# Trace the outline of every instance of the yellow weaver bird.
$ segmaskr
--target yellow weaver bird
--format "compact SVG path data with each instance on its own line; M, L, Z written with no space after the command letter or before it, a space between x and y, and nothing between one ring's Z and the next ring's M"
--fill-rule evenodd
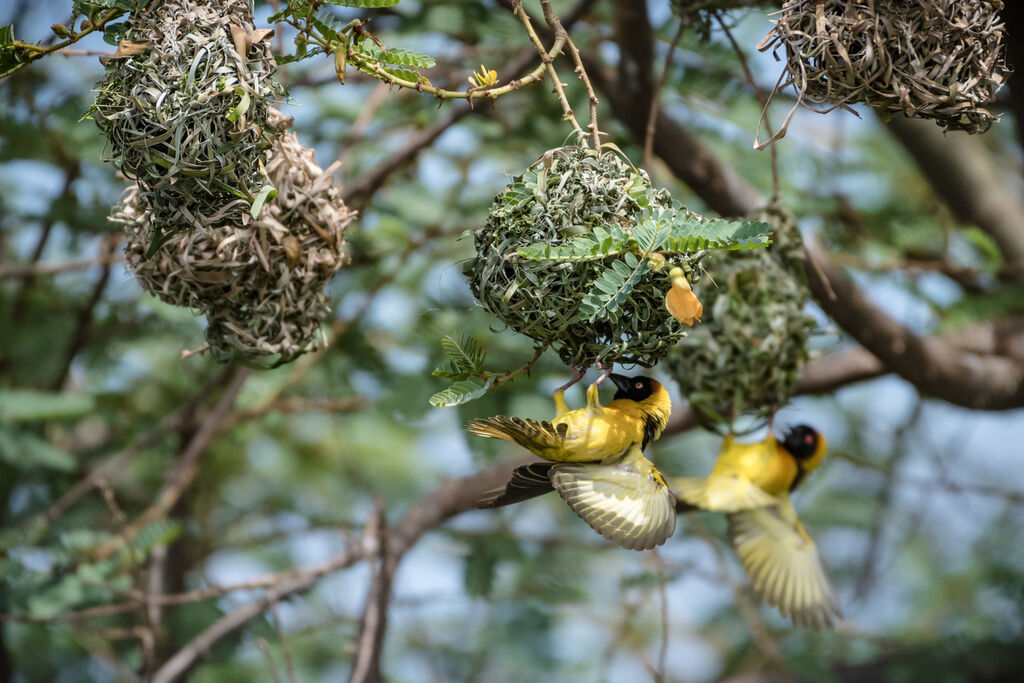
M474 420L466 428L477 435L513 441L549 462L519 466L506 486L488 492L476 502L479 508L501 507L557 490L565 502L588 524L600 534L628 549L645 550L661 544L675 531L675 500L663 476L643 454L643 449L663 431L671 410L670 398L664 387L654 379L610 374L609 379L618 387L613 399L607 406L600 405L596 382L587 389L587 407L570 412L561 390L555 392L556 417L551 422L501 416Z
M683 506L726 512L730 539L746 572L752 580L754 591L764 600L792 618L794 625L830 628L841 615L839 601L824 564L811 537L798 518L788 496L807 475L821 464L827 449L826 438L811 427L800 425L790 430L781 443L771 433L764 441L751 444L737 444L731 435L726 437L722 450L710 476L706 478L675 477L669 481Z

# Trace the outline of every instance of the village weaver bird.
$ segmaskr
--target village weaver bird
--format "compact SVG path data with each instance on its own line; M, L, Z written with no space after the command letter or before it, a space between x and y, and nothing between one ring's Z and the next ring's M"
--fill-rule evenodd
M479 508L501 507L557 490L563 499L581 518L601 535L627 549L644 550L660 545L675 531L675 499L661 474L643 454L643 449L660 435L670 414L671 404L668 392L655 379L609 374L609 379L618 387L613 399L607 406L600 405L596 383L588 387L586 408L569 411L562 389L554 393L557 416L549 422L502 416L473 420L467 428L477 435L515 442L548 462L525 465L517 468L506 485L487 493L476 502Z
M824 564L811 537L796 515L789 496L807 475L821 464L827 449L826 437L810 427L801 424L789 431L781 443L771 434L762 442L748 444L736 443L731 435L727 437L711 474L706 478L681 477L669 479L683 509L688 507L727 512L729 537L744 569L751 579L755 593L793 620L794 625L828 629L841 617L839 601Z

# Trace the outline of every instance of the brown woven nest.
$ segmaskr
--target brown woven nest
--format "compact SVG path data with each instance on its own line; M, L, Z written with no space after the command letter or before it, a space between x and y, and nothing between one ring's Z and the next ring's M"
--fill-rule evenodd
M290 131L283 131L275 140L267 166L268 177L278 192L254 221L244 226L227 223L208 229L161 230L148 198L135 185L128 189L110 220L125 226L127 232L126 253L128 265L143 288L167 302L204 313L209 320L207 339L217 357L234 357L265 364L285 362L324 345L320 324L329 314L324 287L347 260L344 230L355 215L344 204L332 177L336 164L325 171L315 163L313 150L305 148ZM150 258L146 258L147 250L158 234L169 235ZM272 111L273 122L282 128L286 125L284 117Z
M791 85L809 101L839 106L860 102L872 107L884 121L895 115L933 119L948 130L962 130L972 133L984 133L999 117L988 110L1009 72L1005 59L1005 29L999 13L1003 3L998 0L786 0L776 17L774 30L759 46L763 51L781 44L785 49L785 71L780 88Z
M150 204L160 224L166 228L211 227L228 219L239 223L267 185L264 166L275 132L268 121L270 107L282 89L272 79L277 67L266 40L271 31L254 29L249 0L154 0L134 19L118 54L108 62L106 78L99 84L91 114L107 138L117 167L154 197Z

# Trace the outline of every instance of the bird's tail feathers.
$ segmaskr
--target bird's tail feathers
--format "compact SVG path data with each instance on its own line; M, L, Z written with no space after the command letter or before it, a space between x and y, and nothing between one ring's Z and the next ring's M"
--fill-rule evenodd
M564 424L554 425L550 422L514 417L497 416L489 418L472 420L467 426L467 430L480 436L513 441L533 451L558 448L564 441L568 426Z
M474 503L478 509L488 509L506 506L548 493L554 490L549 474L552 463L531 463L516 468L513 472L511 479L505 485L486 492Z

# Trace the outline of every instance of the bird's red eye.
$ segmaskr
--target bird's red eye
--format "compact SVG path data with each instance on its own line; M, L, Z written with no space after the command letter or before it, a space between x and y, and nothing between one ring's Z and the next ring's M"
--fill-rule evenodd
M643 383L641 382L636 382L635 385L635 389L639 389L638 390L643 388Z
M805 436L805 443L809 444L813 444L815 440L815 438L813 434L809 434Z

